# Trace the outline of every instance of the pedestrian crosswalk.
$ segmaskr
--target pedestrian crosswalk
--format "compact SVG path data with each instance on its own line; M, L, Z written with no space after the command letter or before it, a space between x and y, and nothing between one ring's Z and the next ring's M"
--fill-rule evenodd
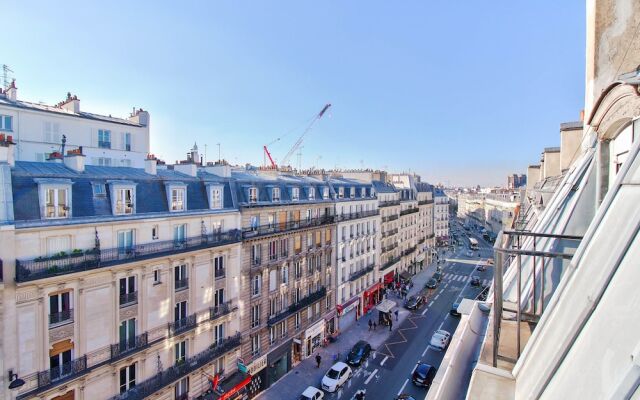
M461 275L450 273L446 273L442 278L451 282L457 282L464 283L468 282L471 278L471 276L467 275ZM491 285L492 281L491 279L484 279L481 281L481 285L483 286L487 285Z

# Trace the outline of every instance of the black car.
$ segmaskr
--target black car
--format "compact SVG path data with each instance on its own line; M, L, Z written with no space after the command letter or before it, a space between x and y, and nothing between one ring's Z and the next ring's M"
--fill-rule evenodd
M460 312L458 312L459 303L454 303L451 308L450 312L449 312L451 316L459 317L461 316Z
M475 276L473 276L470 283L471 286L480 286L480 281L479 277Z
M361 365L369 356L371 351L371 347L369 343L363 340L356 343L351 350L347 357L346 362L351 366L357 367Z
M410 296L404 303L404 307L407 309L411 310L415 310L419 308L423 303L425 299L421 296Z
M439 282L443 281L442 280L442 274L439 272L437 272L433 274L432 278L436 279Z
M394 399L397 400L416 400L415 398L408 394L400 394Z
M424 387L429 388L435 376L437 371L435 367L425 363L420 362L415 369L412 376L412 380L415 385Z
M437 287L438 283L438 282L436 279L432 278L430 278L428 282L425 285L426 288L430 289L434 289Z

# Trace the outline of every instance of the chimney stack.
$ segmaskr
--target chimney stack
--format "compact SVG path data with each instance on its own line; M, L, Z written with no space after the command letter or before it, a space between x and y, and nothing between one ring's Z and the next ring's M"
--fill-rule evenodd
M150 118L148 111L144 111L143 109L136 109L135 106L132 113L129 117L128 120L146 127L149 126Z
M84 172L85 166L85 157L82 153L82 149L81 147L75 150L69 150L63 160L66 167L71 169L77 172Z
M59 103L59 107L66 110L77 114L80 110L80 101L75 94L73 97L69 91L67 94L67 98L63 101Z
M0 164L6 163L10 165L11 167L15 166L15 153L14 155L15 144L13 141L13 136L10 135L0 134Z
M14 103L17 99L17 88L15 84L15 79L14 79L6 90L5 92L7 100L14 101Z
M153 154L149 154L145 160L145 173L153 175L157 175L157 160Z

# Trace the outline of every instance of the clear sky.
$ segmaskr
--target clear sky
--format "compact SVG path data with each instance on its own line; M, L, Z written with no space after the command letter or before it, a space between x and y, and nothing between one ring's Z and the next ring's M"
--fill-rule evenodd
M559 123L578 119L584 97L585 3L577 0L495 1L292 1L78 2L67 0L60 2L10 1L2 5L3 31L0 62L13 68L21 100L58 103L69 91L79 96L83 110L126 117L134 106L151 111L151 150L169 162L182 159L194 142L207 147L207 160L217 159L217 143L221 144L222 156L233 163L263 163L262 145L291 132L271 147L274 156L281 159L302 132L305 123L328 102L334 104L330 113L318 123L302 144L302 167L349 168L366 167L417 172L432 183L480 185L505 184L508 172L526 172L526 165L537 162L543 147L559 145Z

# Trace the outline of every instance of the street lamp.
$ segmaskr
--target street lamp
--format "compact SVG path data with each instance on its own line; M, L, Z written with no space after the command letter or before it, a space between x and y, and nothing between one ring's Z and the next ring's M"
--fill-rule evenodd
M21 387L26 383L23 379L19 378L17 373L13 373L13 372L12 368L8 371L9 375L9 379L10 383L8 387L11 390L20 388Z

